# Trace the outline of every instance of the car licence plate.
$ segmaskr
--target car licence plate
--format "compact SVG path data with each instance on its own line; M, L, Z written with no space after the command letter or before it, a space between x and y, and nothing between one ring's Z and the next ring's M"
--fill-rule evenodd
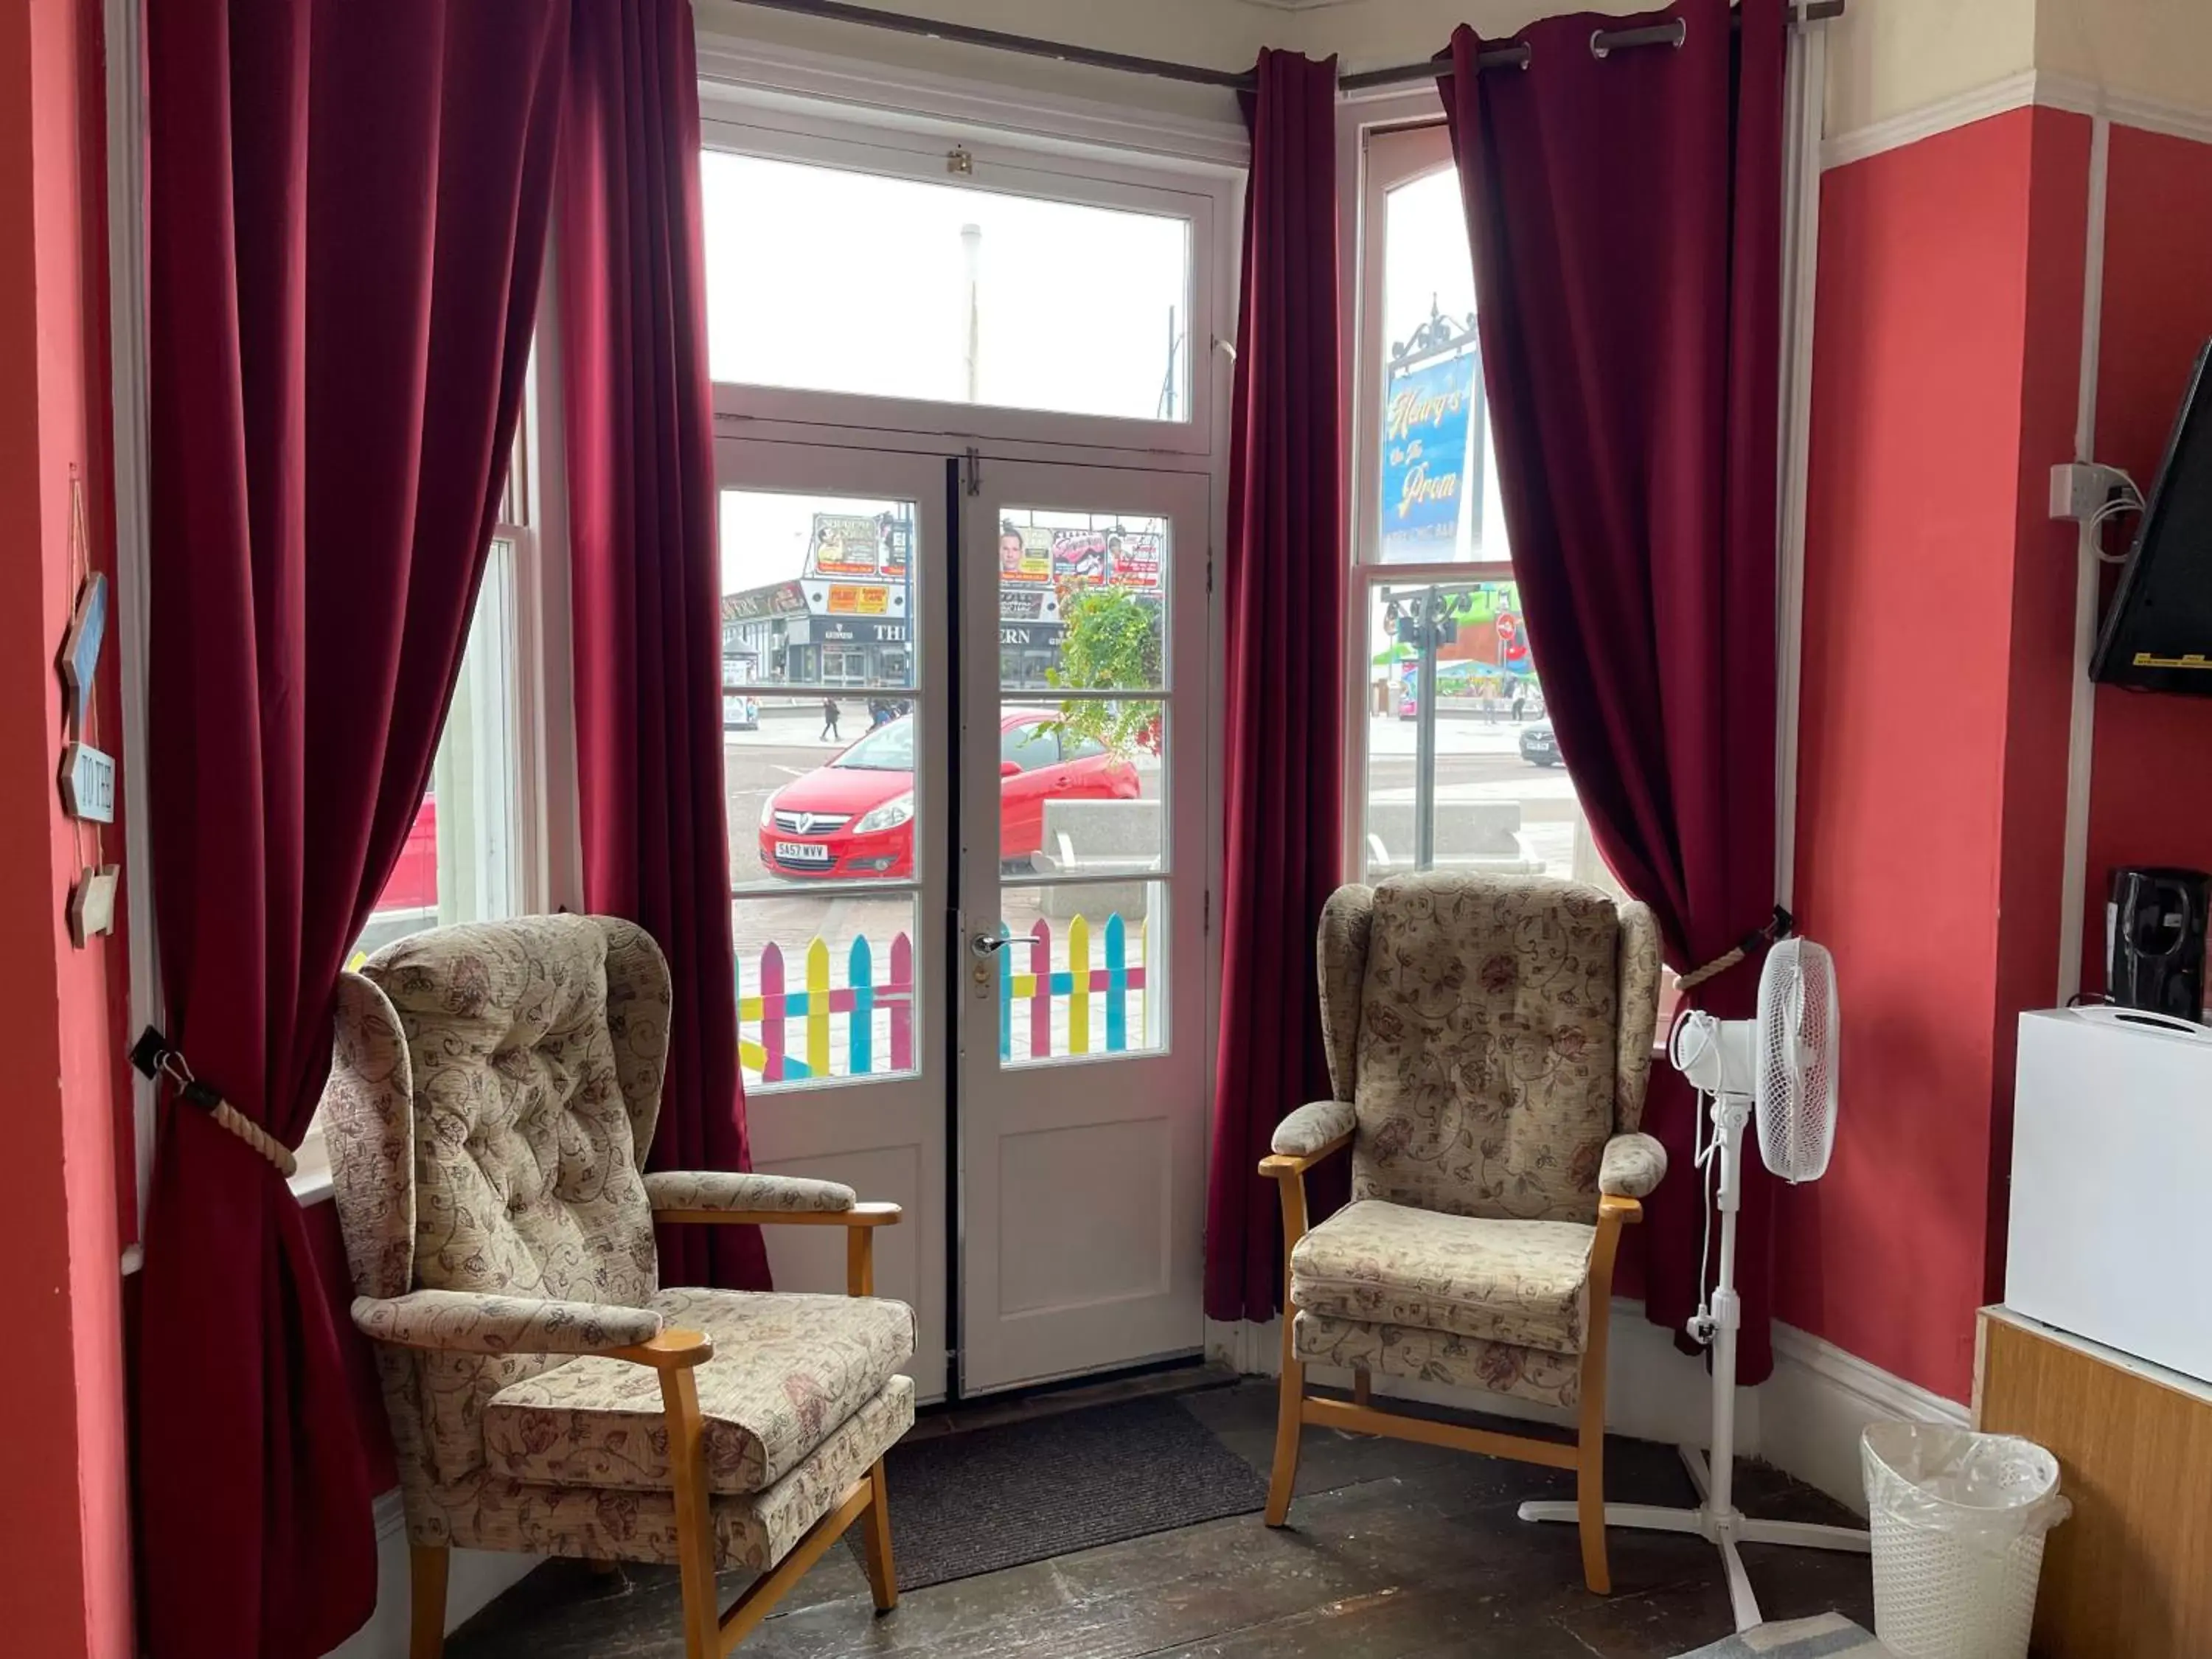
M774 851L778 859L787 862L825 865L831 861L831 852L827 845L812 842L779 841L775 843Z

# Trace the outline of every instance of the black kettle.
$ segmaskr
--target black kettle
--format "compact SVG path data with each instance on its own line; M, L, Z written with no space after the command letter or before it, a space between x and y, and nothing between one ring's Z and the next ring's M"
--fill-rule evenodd
M2106 998L2113 1005L2203 1022L2208 900L2212 900L2212 873L2190 869L2164 867L2120 867L2112 871L2107 914L2109 961Z

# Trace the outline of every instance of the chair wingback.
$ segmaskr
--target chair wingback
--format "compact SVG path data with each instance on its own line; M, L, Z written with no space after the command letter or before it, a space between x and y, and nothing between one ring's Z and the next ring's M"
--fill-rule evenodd
M641 1306L657 1288L653 1229L641 1170L658 1114L670 1005L669 975L659 949L643 929L619 920L562 915L434 929L383 949L340 985L333 1069L323 1104L337 1206L357 1294L385 1297L425 1287ZM555 1363L538 1356L473 1357L415 1356L426 1374L428 1451L443 1479L456 1479L478 1459L474 1408L499 1387Z
M1323 1027L1334 1092L1356 1108L1352 1194L1464 1215L1590 1220L1605 1141L1638 1125L1648 1074L1660 967L1656 931L1645 905L1616 902L1597 889L1555 878L1430 873L1337 890L1326 905L1318 935Z

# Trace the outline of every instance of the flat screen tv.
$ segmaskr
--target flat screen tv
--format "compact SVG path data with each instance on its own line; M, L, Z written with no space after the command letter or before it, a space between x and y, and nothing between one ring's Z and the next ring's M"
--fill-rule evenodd
M2160 467L2101 629L2090 672L2099 683L2142 689L2212 696L2212 406L2206 374L2212 343L2209 340L2196 359Z

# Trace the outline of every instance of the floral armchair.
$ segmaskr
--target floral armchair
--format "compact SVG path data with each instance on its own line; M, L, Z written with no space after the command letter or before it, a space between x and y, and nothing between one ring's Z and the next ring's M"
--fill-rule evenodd
M1585 1578L1594 1593L1607 1591L1601 1482L1607 1316L1617 1240L1667 1168L1661 1144L1638 1131L1655 1027L1661 957L1649 908L1558 878L1431 874L1337 890L1325 908L1317 941L1324 1032L1334 1099L1300 1106L1279 1123L1259 1171L1279 1181L1288 1261L1281 1400L1267 1523L1286 1523L1303 1424L1320 1424L1575 1469ZM1579 1413L1577 1443L1565 1444L1396 1416L1372 1406L1372 1374L1472 1388ZM1306 1170L1347 1148L1352 1157L1352 1202L1309 1230L1304 1183ZM1352 1401L1307 1396L1303 1370L1310 1362L1352 1368Z
M623 921L563 915L434 930L390 945L340 982L334 1067L324 1103L337 1202L356 1293L353 1319L374 1342L396 1449L412 1556L413 1659L439 1659L450 1547L676 1564L682 1577L686 1659L726 1653L852 1522L863 1519L868 1575L879 1610L896 1602L882 1456L914 1421L913 1384L897 1370L915 1346L911 1310L872 1296L873 1230L900 1213L830 1182L738 1174L642 1173L659 1109L670 1007L669 973L647 933ZM657 1284L655 1223L831 1224L848 1228L848 1297L665 1288ZM763 1575L724 1616L714 1574L736 1566Z

